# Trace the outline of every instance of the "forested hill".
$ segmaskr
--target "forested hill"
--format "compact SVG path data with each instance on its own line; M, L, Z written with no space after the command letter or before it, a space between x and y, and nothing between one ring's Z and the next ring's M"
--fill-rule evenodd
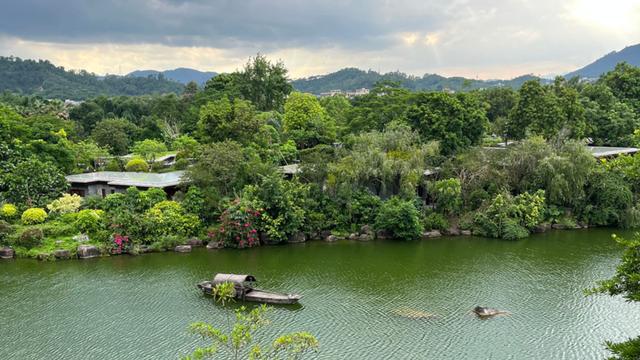
M38 95L44 98L52 98L81 100L101 95L115 96L120 95L137 95L171 93L181 93L184 85L161 77L131 77L113 76L99 77L83 70L78 72L68 71L62 67L58 67L45 60L25 60L14 57L0 57L0 92L8 91L31 95Z
M620 51L614 51L606 55L586 66L568 74L564 77L569 78L577 76L583 78L599 78L601 75L614 69L617 64L621 62L626 62L633 66L640 67L640 44L626 47Z
M509 80L476 80L459 77L445 77L434 74L426 74L421 77L413 76L398 72L393 72L382 74L371 70L366 71L355 68L346 68L330 74L295 80L291 83L296 90L317 94L334 90L351 91L362 88L372 88L377 82L384 81L400 82L403 87L413 90L451 90L458 91L501 86L519 88L525 81L538 78L531 75L526 75Z
M139 70L131 72L126 76L133 77L141 77L156 76L161 73L165 78L184 84L194 81L202 87L207 81L218 74L215 72L205 72L188 68L177 68L177 69L161 71L153 70Z

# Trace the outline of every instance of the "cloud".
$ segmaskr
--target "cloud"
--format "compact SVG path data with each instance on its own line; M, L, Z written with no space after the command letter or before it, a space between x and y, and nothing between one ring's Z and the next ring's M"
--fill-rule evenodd
M300 0L214 0L22 0L4 4L0 16L0 52L5 55L47 59L70 68L84 68L97 73L122 73L145 68L163 69L185 66L217 71L231 71L241 66L249 56L259 52L284 61L294 77L324 73L348 66L384 71L399 70L414 74L437 73L475 77L508 77L526 73L560 73L581 66L608 52L640 41L640 4L634 0L569 0L559 4L554 0Z

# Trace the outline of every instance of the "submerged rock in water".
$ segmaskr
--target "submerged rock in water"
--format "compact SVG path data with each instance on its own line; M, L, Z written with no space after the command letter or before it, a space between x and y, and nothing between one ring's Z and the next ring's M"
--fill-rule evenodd
M423 232L422 237L423 239L434 238L442 236L441 232L438 230L430 230L432 231L427 231Z
M368 225L363 225L360 229L360 233L363 234L370 234L373 236L375 236L375 234L371 227Z
M334 242L338 240L337 236L333 235L326 236L324 240L328 242Z
M459 228L455 226L453 226L446 230L446 234L450 236L460 236L461 234L461 232Z
M374 235L370 233L363 233L359 235L357 239L359 241L371 241L374 239Z
M185 243L193 247L201 247L204 245L203 241L197 238L191 238Z
M408 307L402 307L392 310L392 314L399 316L412 319L423 319L435 317L437 315L423 311Z
M287 241L289 243L301 243L306 241L306 235L304 234L305 233L299 232L295 234L290 236Z
M68 259L71 257L71 253L69 250L59 249L54 251L54 257L58 259Z
M193 251L191 245L179 245L175 247L174 251L176 252L185 253Z
M509 314L509 312L492 308L479 306L477 306L472 310L477 316L482 317L490 317L498 315L505 315Z
M211 241L207 244L206 248L210 250L213 249L220 249L224 247L224 243L220 241L221 242L215 241Z
M99 250L96 246L90 245L80 245L77 249L77 255L79 259L87 259L97 257L101 255Z
M13 258L15 254L14 250L10 247L2 247L4 248L0 248L0 259L11 259Z

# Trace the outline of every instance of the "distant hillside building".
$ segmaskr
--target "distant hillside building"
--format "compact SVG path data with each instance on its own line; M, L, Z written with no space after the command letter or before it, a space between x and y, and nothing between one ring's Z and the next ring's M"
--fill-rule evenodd
M90 196L99 196L104 197L110 194L119 192L123 192L130 187L135 187L141 190L146 190L150 188L159 188L164 190L169 196L173 196L184 175L184 171L178 171L162 173L125 172L103 171L98 172L68 175L66 179L70 186L69 193L77 194L83 197Z
M320 93L319 97L327 97L339 95L345 96L349 98L353 98L353 97L365 95L369 94L369 89L365 88L361 88L352 91L336 90L331 90L327 92L324 92Z

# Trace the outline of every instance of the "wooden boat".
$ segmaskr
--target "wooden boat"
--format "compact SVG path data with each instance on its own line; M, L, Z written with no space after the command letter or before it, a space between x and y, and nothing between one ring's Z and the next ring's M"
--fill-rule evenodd
M223 283L234 283L234 298L241 300L255 302L274 304L295 304L303 296L295 294L286 294L256 289L253 285L256 280L255 276L249 275L225 274L220 273L215 275L212 281L203 281L196 286L206 294L212 294L212 289L216 286Z

